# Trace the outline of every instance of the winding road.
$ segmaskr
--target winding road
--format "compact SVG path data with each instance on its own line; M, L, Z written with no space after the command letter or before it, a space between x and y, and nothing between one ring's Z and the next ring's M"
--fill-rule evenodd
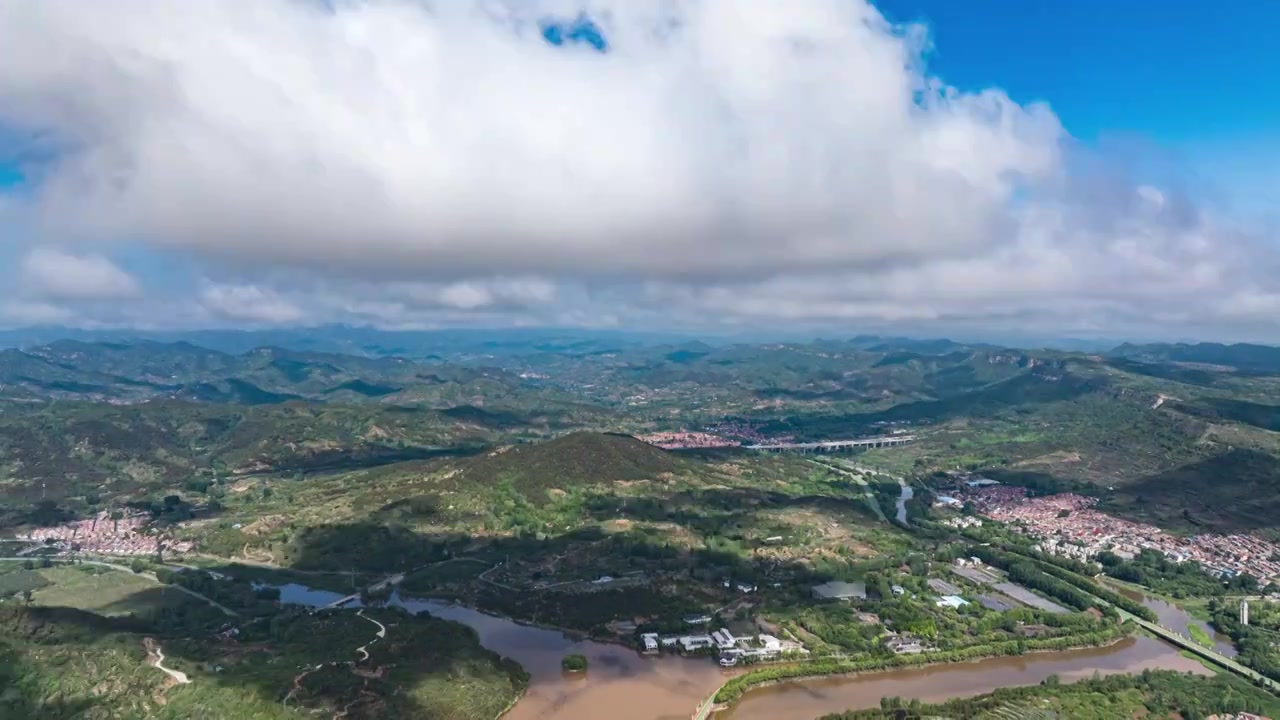
M357 616L361 617L377 625L379 629L374 640L367 644L356 649L362 656L359 661L367 661L370 657L367 647L377 642L377 640L385 637L386 633L386 628L383 624L376 620L363 614L363 608L357 612Z
M168 675L180 684L189 684L192 682L185 673L168 668L163 665L164 659L164 654L160 646L157 643L154 647L155 658L154 667L155 667Z

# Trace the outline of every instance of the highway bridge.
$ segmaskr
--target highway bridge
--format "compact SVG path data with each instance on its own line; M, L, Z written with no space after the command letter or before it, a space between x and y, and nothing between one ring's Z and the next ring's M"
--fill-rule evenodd
M821 453L847 451L865 448L877 448L894 446L909 443L917 438L913 435L895 435L857 439L802 443L781 443L748 445L747 448L769 452L786 452Z
M1122 618L1131 620L1136 624L1157 636L1181 648L1266 687L1274 692L1280 689L1280 684L1224 655L1211 648L1207 648L1185 636L1165 627L1137 617L1121 609L1117 608Z
M405 573L401 573L392 575L366 589L375 592L383 589L390 585L398 585L405 578ZM361 591L338 599L325 606L321 609L332 609L339 608L351 602L361 598Z

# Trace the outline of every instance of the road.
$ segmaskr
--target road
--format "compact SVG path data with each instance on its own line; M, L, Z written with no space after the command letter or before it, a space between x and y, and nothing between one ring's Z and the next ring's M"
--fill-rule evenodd
M154 664L155 667L168 675L181 684L190 684L191 681L185 673L168 668L163 665L164 658L164 654L161 647L157 643L154 647L156 658Z
M1140 626L1165 640L1249 679L1263 684L1273 691L1280 690L1280 684L1224 655L1211 648L1207 648L1172 630L1135 616L1121 609L1117 608L1122 618L1133 621Z
M406 573L398 573L390 576L375 584L368 587L367 590L373 592L379 591L391 585L397 585L405 579ZM328 605L324 606L327 609L340 607L352 601L360 598L363 591L360 591L336 600Z
M232 617L239 617L238 613L224 606L212 599L198 592L176 584L166 584L160 581L153 572L136 573L129 567L112 562L80 559L49 557L50 562L55 563L88 565L107 568L138 575L145 577L165 586L174 588L181 592L198 599L214 607L225 614ZM0 561L14 561L21 562L35 560L30 557L0 557Z
M863 488L865 498L880 521L888 523L888 519L866 480L858 473L836 464L817 460L808 461L823 468L846 476L853 480Z
M363 609L358 611L357 615L377 625L379 629L374 640L364 646L359 647L355 650L362 655L359 661L365 661L369 659L370 655L366 648L370 645L376 643L378 639L384 638L386 634L386 627L378 621L370 617L364 615Z

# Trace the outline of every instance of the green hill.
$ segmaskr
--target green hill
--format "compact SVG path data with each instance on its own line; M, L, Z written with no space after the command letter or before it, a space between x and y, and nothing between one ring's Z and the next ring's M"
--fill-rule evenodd
M684 468L684 463L666 451L625 435L587 432L575 432L547 442L509 446L465 462L453 483L491 485L508 482L519 492L534 502L545 500L549 491L581 486L660 479L663 474L677 472Z

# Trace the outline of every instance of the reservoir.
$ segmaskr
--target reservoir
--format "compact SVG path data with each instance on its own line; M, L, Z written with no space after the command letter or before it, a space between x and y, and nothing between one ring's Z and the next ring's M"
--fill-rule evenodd
M598 720L604 707L610 720L686 720L707 696L733 675L708 659L642 655L623 646L577 639L555 630L529 626L443 601L403 598L395 593L390 602L413 612L426 611L437 617L465 624L476 631L483 646L520 663L531 675L529 689L504 720ZM998 658L928 667L786 682L749 691L735 706L714 715L715 720L774 720L781 717L809 720L825 714L878 706L882 697L897 696L931 702L986 693L1003 686L1034 685L1055 674L1064 682L1086 679L1094 674L1135 673L1148 668L1207 673L1202 664L1179 654L1175 648L1159 640L1138 635L1106 647ZM280 587L282 601L323 607L342 595L291 584ZM560 667L562 657L573 652L587 656L590 668L584 674L565 674Z

